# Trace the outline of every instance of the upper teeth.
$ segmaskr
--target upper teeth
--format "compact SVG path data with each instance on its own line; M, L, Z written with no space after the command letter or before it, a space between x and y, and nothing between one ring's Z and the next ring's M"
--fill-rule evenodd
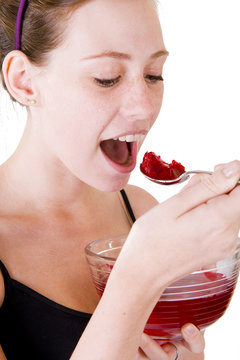
M139 141L144 140L142 139L146 136L142 134L132 134L134 135L130 135L122 136L118 138L114 138L114 140L124 141L129 142Z

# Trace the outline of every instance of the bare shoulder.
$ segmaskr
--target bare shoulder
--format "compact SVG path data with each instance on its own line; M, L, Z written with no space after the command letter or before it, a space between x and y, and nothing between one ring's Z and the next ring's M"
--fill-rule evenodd
M126 185L125 190L132 208L136 218L138 218L153 207L157 205L158 201L149 193L145 190L137 186L133 185Z

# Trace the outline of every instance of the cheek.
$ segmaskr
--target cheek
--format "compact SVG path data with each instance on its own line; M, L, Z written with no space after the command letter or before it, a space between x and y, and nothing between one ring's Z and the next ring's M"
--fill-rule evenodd
M72 133L73 136L77 136L81 133L96 132L96 127L100 128L104 126L104 122L108 115L110 109L105 98L101 97L97 94L85 87L73 82L72 84L66 83L65 87L62 83L55 84L56 87L48 89L48 92L43 93L42 108L45 109L45 119L47 118L53 119L53 125L59 134L69 136L68 133Z
M162 81L161 88L160 86L157 92L156 91L155 97L156 111L159 112L161 108L163 99L164 89L164 84Z
M107 113L106 109L108 109L107 105L103 106L102 102L96 101L95 96L83 96L83 94L69 98L66 95L66 102L63 97L61 102L60 97L56 99L60 105L50 107L47 117L51 119L50 123L45 122L45 136L48 140L49 146L51 146L58 157L62 159L65 164L71 167L75 167L79 162L84 163L91 160L95 155L99 143L99 139L104 129L111 120L111 116Z
M155 91L152 97L153 111L153 115L151 123L151 128L155 122L156 121L161 109L162 105L164 89L163 84L162 85L157 91Z

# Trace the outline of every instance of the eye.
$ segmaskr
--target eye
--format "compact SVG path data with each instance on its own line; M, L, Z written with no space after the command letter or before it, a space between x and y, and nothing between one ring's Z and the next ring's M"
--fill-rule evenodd
M148 81L152 83L156 83L160 81L164 81L163 77L162 76L162 75L157 76L151 75L144 75L144 78L148 80Z
M116 77L118 78L110 79L100 79L96 78L94 79L96 83L100 86L105 87L111 87L115 85L117 83L118 83L121 77L121 76Z

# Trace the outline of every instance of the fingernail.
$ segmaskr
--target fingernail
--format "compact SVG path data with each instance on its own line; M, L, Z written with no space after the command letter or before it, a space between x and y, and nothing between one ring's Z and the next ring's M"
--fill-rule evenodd
M239 168L236 163L233 163L229 164L225 167L223 168L223 172L226 177L229 178L235 175L236 175L239 170Z
M184 330L184 331L186 334L187 335L190 337L194 337L197 333L197 329L193 326L191 325L189 325L185 327Z

